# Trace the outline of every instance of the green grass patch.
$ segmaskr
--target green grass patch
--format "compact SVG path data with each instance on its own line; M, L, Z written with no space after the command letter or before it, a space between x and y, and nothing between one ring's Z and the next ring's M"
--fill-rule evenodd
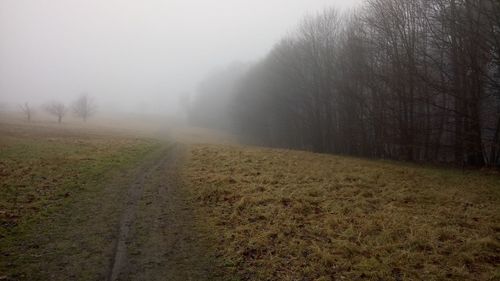
M0 142L0 278L11 280L66 280L78 277L77 280L95 280L103 277L109 265L109 255L112 251L111 247L118 221L124 194L127 187L126 175L148 155L161 145L155 141L122 136L102 135L60 131L32 130L26 129L22 134L16 133L9 134L10 130L4 130Z
M186 185L205 227L217 242L220 269L242 280L500 280L500 177L478 171L465 171L418 166L384 161L377 161L293 151L243 147L197 145L192 147L184 174Z

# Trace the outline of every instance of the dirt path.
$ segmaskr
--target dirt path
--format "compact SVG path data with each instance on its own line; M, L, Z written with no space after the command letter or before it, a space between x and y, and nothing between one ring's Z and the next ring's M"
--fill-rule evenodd
M132 161L118 155L106 161L123 163L107 170L99 170L109 166L88 165L98 176L85 178L85 174L79 174L77 184L69 182L61 194L51 199L52 210L42 212L19 227L0 234L0 280L11 281L43 281L47 280L60 281L129 280L222 280L212 276L214 259L211 255L210 246L205 240L208 235L199 226L204 224L198 221L180 183L179 171L182 167L183 145L168 143L155 143L150 149L142 151Z
M207 280L212 279L211 260L206 247L207 243L195 228L194 218L188 203L179 186L179 179L178 170L182 161L183 149L182 145L177 144L172 146L144 168L128 188L127 203L121 217L116 244L107 280Z

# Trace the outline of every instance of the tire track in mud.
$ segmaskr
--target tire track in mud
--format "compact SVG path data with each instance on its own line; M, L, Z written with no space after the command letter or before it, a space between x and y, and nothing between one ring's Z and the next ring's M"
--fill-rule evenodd
M179 172L183 162L184 148L181 144L174 144L158 154L156 158L147 163L129 187L126 205L119 226L119 231L108 277L109 281L122 280L167 280L171 281L182 280L212 280L221 278L214 278L214 258L209 246L210 244L203 233L196 225L198 223L186 195L182 190Z
M159 153L161 156L152 160L143 167L137 177L127 190L127 202L121 218L113 257L111 263L111 268L107 279L111 281L119 280L120 273L127 262L127 244L129 237L130 230L134 222L138 204L141 198L147 178L153 173L161 167L165 166L166 162L170 160L175 152L177 154L176 147L165 149Z

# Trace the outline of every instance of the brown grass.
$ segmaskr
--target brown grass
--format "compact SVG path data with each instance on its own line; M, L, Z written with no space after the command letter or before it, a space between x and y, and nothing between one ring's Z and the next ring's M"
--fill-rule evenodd
M210 145L196 145L191 148L185 175L186 183L201 216L217 242L221 269L241 280L500 280L500 178L496 175L487 175L481 172L465 172L406 164L281 150Z

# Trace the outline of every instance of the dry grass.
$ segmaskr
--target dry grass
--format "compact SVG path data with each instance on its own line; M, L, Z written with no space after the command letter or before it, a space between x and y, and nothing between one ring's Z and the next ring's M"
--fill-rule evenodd
M217 253L221 259L221 269L241 280L500 280L500 177L479 172L467 172L418 166L401 163L386 162L281 150L210 145L196 145L191 148L185 178L200 215L218 243Z

